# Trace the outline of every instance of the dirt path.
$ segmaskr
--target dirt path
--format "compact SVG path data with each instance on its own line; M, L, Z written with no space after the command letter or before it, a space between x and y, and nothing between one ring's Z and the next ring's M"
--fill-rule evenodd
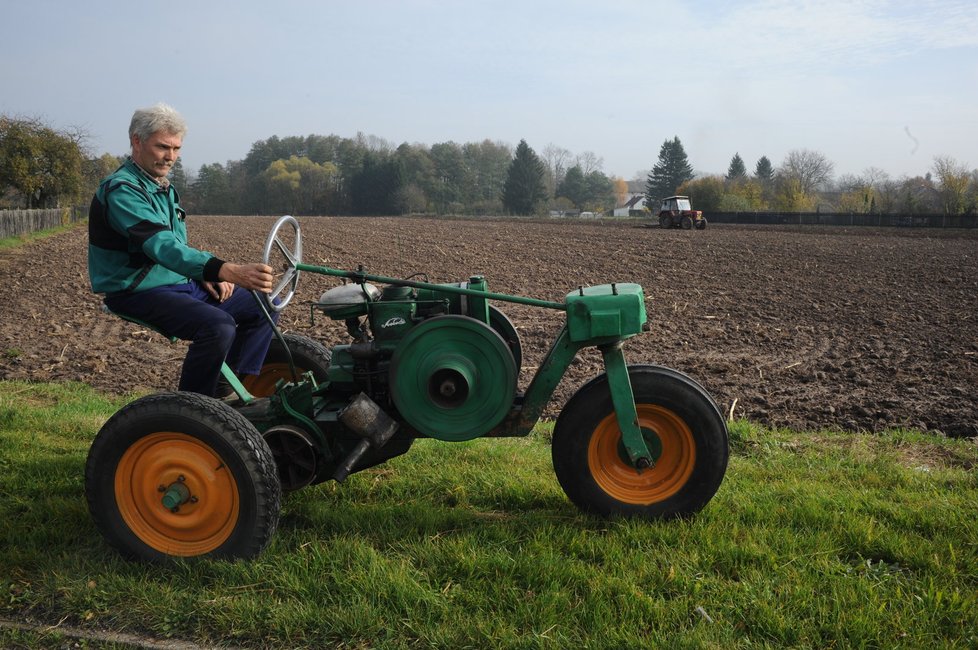
M688 373L709 388L724 412L769 425L811 429L826 427L871 431L901 426L940 431L953 436L978 436L978 232L868 229L713 226L704 231L663 231L620 222L370 218L303 218L305 261L350 269L362 263L372 273L401 277L424 272L433 282L458 282L478 273L487 276L490 290L558 301L577 286L617 281L636 281L645 287L652 331L626 343L628 362L662 364ZM185 347L100 312L98 298L89 292L86 267L87 234L83 227L0 255L0 306L0 379L82 380L109 392L174 388ZM273 218L197 217L189 221L192 242L229 260L257 259ZM510 304L498 304L519 329L525 354L520 387L525 387L560 326L560 313ZM341 328L323 319L310 326L308 308L295 304L285 311L285 325L331 345L346 340ZM600 370L600 358L589 350L570 368L547 413L553 417L572 392ZM336 280L305 274L295 302L314 300Z

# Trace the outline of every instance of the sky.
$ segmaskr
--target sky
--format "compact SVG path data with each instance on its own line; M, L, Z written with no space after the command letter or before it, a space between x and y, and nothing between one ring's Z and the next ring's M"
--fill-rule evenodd
M523 138L539 155L549 145L597 155L606 174L630 179L655 165L663 141L678 136L696 172L723 174L737 153L751 172L762 155L776 166L793 150L817 151L833 163L836 177L878 168L896 179L928 173L937 156L949 157L970 169L978 168L978 2L971 0L914 1L842 0L797 1L533 0L318 0L172 0L161 3L60 0L0 0L0 115L39 118L56 129L82 128L91 155L128 153L128 125L134 109L165 101L179 110L189 123L183 150L184 167L191 173L202 165L243 159L257 140L298 135L376 136L394 144L493 141L515 146Z

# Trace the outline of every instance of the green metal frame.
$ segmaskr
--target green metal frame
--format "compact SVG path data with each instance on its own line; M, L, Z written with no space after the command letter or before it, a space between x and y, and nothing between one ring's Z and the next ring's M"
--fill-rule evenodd
M503 422L485 436L499 437L528 435L538 421L558 384L579 350L585 347L597 347L602 354L617 420L622 433L623 445L633 465L640 469L653 466L654 461L638 423L636 407L622 346L624 340L645 330L647 321L642 289L638 284L627 283L582 287L568 295L563 303L487 291L466 286L437 284L369 274L362 269L350 271L299 263L295 270L344 278L359 284L370 282L400 286L544 308L566 312L567 320L530 383L522 401Z

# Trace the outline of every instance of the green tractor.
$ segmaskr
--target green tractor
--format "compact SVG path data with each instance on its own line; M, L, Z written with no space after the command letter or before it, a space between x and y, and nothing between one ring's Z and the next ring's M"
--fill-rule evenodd
M343 278L345 283L327 290L311 309L344 324L351 340L330 350L308 337L277 331L261 374L242 384L225 366L224 375L240 397L235 404L191 393L172 392L140 397L107 420L92 444L85 468L86 495L93 520L109 543L127 557L152 561L178 557L254 557L266 547L277 528L282 494L332 479L341 483L350 475L407 452L418 437L457 443L481 437L527 436L534 427L568 366L582 347L596 347L603 356L606 371L581 387L566 403L553 429L552 458L557 480L569 498L582 511L603 517L671 518L691 515L705 506L719 488L729 457L725 421L713 398L696 382L675 370L653 365L626 365L622 343L648 329L643 288L631 282L577 288L560 303L489 292L481 275L455 284L437 284L303 264L299 223L288 215L278 220L266 241L263 260L285 272L269 298L255 296L267 309L282 310L294 296L300 272ZM566 321L524 392L516 386L523 355L517 329L497 305L515 303L566 312Z

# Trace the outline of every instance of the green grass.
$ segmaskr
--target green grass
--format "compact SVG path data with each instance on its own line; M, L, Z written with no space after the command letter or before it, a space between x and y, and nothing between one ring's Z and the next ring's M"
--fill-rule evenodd
M263 556L248 562L196 561L154 566L125 562L104 543L89 518L83 491L83 469L88 445L103 421L123 403L79 385L0 382L0 617L12 620L243 647L463 648L976 647L978 639L978 444L898 431L883 435L770 431L740 421L731 425L732 456L726 479L714 500L693 520L659 523L602 520L580 515L564 497L552 473L546 428L525 439L447 443L420 440L407 455L351 477L343 486L330 482L286 497L279 531ZM64 647L57 631L34 632L0 631L0 646ZM91 640L78 647L113 648L127 645Z
M50 228L5 238L0 238L0 251L16 248L24 244L38 239L42 239L77 227L81 221L69 224Z

